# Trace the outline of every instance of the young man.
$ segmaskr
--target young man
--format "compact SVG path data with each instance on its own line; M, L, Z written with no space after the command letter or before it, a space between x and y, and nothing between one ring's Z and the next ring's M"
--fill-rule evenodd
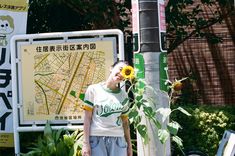
M101 83L90 85L87 90L85 95L84 112L84 139L82 153L83 156L132 156L132 147L130 135L129 122L127 113L129 109L128 101L128 97L126 92L120 89L119 84L124 79L121 73L122 68L128 65L125 61L119 61L113 65L108 78L106 81Z

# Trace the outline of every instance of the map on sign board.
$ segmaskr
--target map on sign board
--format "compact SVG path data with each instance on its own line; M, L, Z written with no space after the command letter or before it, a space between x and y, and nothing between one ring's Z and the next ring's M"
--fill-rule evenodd
M82 118L82 111L81 107L83 103L84 94L87 87L91 84L100 82L105 80L109 71L107 70L114 62L114 51L113 41L100 41L88 42L70 43L48 44L21 45L22 79L23 103L23 117L25 121L34 120L53 120L57 121L64 120L77 120Z

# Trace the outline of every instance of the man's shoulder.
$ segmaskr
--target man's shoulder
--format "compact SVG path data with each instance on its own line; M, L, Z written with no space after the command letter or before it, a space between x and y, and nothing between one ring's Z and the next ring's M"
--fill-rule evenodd
M101 84L99 83L94 83L96 84L92 84L87 87L90 89L96 89L101 87Z

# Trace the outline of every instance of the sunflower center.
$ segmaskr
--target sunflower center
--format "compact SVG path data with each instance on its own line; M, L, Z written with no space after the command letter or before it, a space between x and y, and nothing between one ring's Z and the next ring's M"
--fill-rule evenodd
M130 69L126 69L125 71L125 75L130 75L131 74L131 70Z

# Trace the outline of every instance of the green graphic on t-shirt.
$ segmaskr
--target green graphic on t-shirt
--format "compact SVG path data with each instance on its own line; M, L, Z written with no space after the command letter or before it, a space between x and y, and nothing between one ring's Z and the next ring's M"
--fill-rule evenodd
M108 116L113 114L116 113L121 113L122 111L123 106L119 103L115 104L108 104L102 105L98 107L97 108L97 112L96 112L98 116L103 117L108 117Z

